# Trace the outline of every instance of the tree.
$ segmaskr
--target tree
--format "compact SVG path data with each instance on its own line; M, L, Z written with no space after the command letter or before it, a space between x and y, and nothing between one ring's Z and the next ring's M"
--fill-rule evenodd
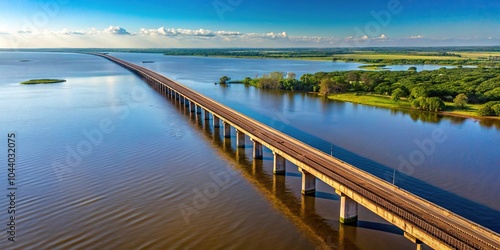
M392 96L392 101L397 102L405 95L405 93L401 88L397 88L397 89L393 91Z
M227 76L224 76L220 78L220 84L224 84L228 83L231 79L231 78Z
M243 81L244 84L251 84L252 80L250 77L245 77L245 79Z
M292 80L296 79L296 74L293 72L288 72L287 74L287 78L288 80Z
M437 97L432 97L430 98L426 98L427 108L427 110L434 111L436 112L444 110L445 106L444 102L439 98Z
M416 99L420 97L427 97L429 93L429 91L427 87L425 86L417 86L412 89L410 94L410 98Z
M343 76L336 76L332 78L333 83L330 87L330 90L335 93L341 93L346 92L348 88L348 84Z
M412 66L408 68L408 71L411 71L416 72L417 70L418 69L414 66Z
M333 80L329 78L326 77L322 79L319 86L319 93L326 96L327 95L331 92L331 88L333 84Z
M462 93L458 95L453 99L454 104L457 108L464 109L466 108L468 101L468 96Z
M500 116L500 104L496 104L492 106L491 109L495 115Z

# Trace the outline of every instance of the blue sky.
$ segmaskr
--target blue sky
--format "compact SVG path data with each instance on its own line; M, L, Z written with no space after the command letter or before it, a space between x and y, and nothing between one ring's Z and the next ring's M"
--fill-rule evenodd
M327 47L360 46L418 46L441 45L500 45L500 1L484 0L382 0L365 1L355 0L348 1L334 0L285 1L279 0L174 0L166 1L152 0L109 1L47 0L2 0L0 4L0 47L172 47Z

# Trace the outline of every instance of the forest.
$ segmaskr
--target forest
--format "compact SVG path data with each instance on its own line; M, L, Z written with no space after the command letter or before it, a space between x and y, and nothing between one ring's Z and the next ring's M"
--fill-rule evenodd
M412 108L434 111L443 111L445 102L453 102L458 109L467 107L467 104L484 104L478 114L486 116L500 115L500 69L483 67L471 68L458 67L454 68L442 68L437 70L417 72L414 66L405 71L364 71L360 70L354 71L320 72L312 74L304 74L298 80L294 73L274 72L253 79L247 76L242 82L259 88L270 89L298 90L318 93L325 96L342 93L354 93L358 95L374 95L390 97L396 103L403 99L411 102Z

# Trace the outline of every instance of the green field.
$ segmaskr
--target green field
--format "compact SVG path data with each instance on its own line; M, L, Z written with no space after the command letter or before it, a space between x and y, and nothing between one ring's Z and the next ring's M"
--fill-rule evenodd
M26 81L19 83L22 84L46 84L55 83L66 82L66 80L58 79L33 79L31 80Z
M360 53L343 54L333 55L333 57L340 59L338 60L346 59L363 60L361 59L375 60L373 59L392 60L397 60L401 59L408 60L467 60L467 58L463 58L451 56L439 56L412 54L391 54L369 53L364 52Z

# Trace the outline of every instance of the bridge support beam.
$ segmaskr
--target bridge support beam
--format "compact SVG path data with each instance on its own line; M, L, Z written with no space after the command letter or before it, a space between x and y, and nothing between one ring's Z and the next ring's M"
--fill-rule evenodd
M261 143L254 140L252 140L253 142L253 158L256 159L262 159L263 157L263 150L262 145Z
M356 224L358 219L358 203L349 197L342 193L336 191L336 193L340 195L340 222L344 224Z
M316 177L308 172L304 170L299 168L299 170L302 174L302 188L301 193L305 195L313 195L315 194L316 186Z
M286 172L286 162L284 157L280 155L275 152L273 152L274 156L273 173L276 175L284 175Z
M237 148L244 148L245 146L245 134L242 132L238 130L236 130L236 137L237 141L236 144Z
M196 112L197 114L201 114L202 113L202 109L201 106L197 105L196 106Z
M230 124L224 121L222 122L223 126L223 134L224 138L230 138L231 136L231 128Z
M219 128L220 126L220 118L214 115L213 116L213 127L215 128Z
M184 98L184 102L181 103L186 107L189 107L190 103L190 101L186 98Z
M412 242L416 244L416 248L417 250L421 250L422 248L422 246L423 242L417 239L417 238L410 234L406 232L404 232L404 237L411 241Z

